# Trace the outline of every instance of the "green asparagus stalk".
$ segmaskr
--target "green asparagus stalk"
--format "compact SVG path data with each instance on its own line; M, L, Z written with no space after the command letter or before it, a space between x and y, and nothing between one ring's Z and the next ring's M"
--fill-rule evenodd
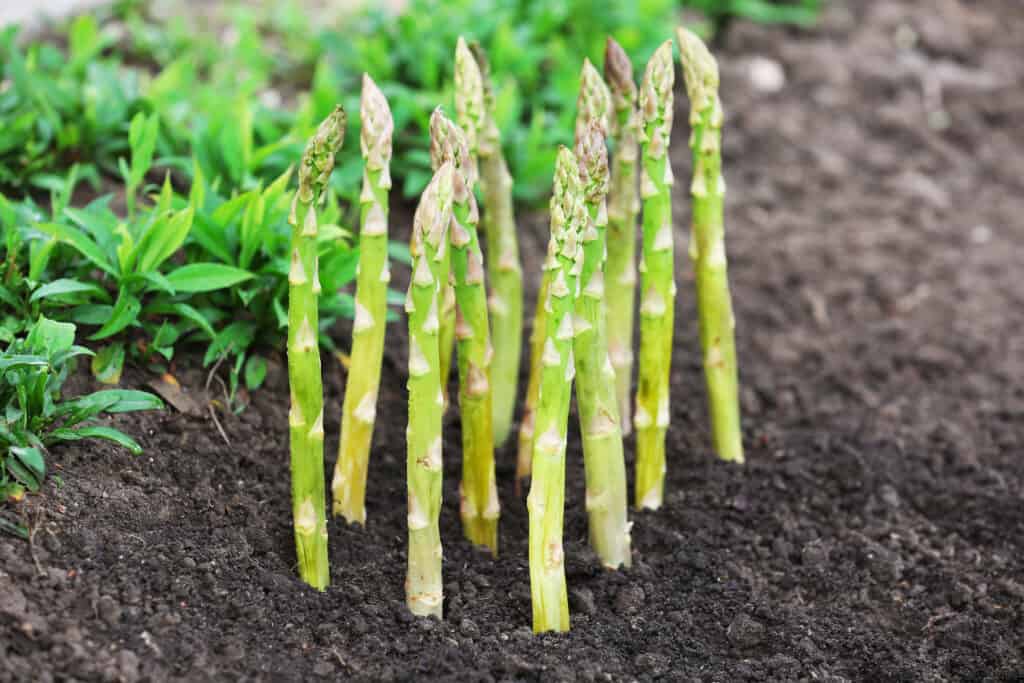
M669 380L672 348L675 292L671 189L674 181L668 155L673 115L674 68L671 41L666 41L654 53L647 65L640 89L639 106L643 122L642 137L641 195L643 202L641 281L639 377L634 422L637 432L636 504L640 508L657 509L662 503L665 467L665 438L669 420Z
M529 559L534 632L569 630L569 616L562 540L563 532L566 436L574 366L573 355L573 310L578 274L583 267L582 251L579 247L580 231L586 220L577 162L571 151L562 146L557 156L551 207L551 235L548 254L556 262L545 302L548 323L545 335L536 422L539 435L534 442L532 482L527 504L529 515Z
M516 494L519 495L522 481L529 476L532 468L532 459L535 428L535 416L539 392L542 365L541 358L546 337L546 316L545 307L547 302L551 271L557 267L557 261L549 255L542 267L542 277L538 291L530 340L530 363L527 389L518 438L518 448L516 468Z
M488 301L491 318L494 355L491 368L493 385L494 437L497 446L504 444L510 433L517 397L523 317L523 287L516 225L512 197L512 180L502 151L500 133L495 120L496 112L495 98L486 55L478 44L472 44L471 49L480 70L484 96L484 121L478 133L478 153L484 202L482 222L487 245L486 260L488 281L491 291Z
M575 361L580 427L583 443L590 543L605 566L612 569L631 565L626 472L616 393L615 374L608 352L606 325L604 270L605 265L607 214L605 206L609 174L604 124L592 119L575 144L583 188L587 222L582 237L583 264L579 279L581 295L576 297L573 348Z
M454 280L457 305L456 330L459 376L459 403L462 423L463 467L460 488L463 529L468 539L497 553L497 526L500 509L495 478L490 369L492 351L487 307L483 260L477 233L478 209L472 190L477 173L464 132L437 109L431 117L431 154L434 167L450 161L454 168L454 188L453 217L449 235L451 272Z
M323 393L318 338L318 297L320 290L317 245L318 221L315 208L323 199L327 183L334 165L334 156L343 143L346 115L339 105L321 125L304 152L299 171L299 187L293 201L289 221L292 227L288 317L288 362L291 403L289 416L293 517L299 573L304 581L318 590L325 590L329 582L323 460Z
M633 79L633 70L629 58L616 41L609 37L606 46L604 74L611 91L613 112L610 118L610 137L613 150L610 187L608 198L608 242L612 245L607 258L607 280L610 285L606 290L609 357L615 370L621 427L624 436L631 433L631 388L633 357L632 345L635 313L637 218L640 208L637 183L638 141L637 89Z
M530 370L522 420L520 425L516 474L516 490L519 491L522 480L530 476L534 443L536 411L543 364L542 360L546 334L546 304L550 282L558 268L557 260L549 256L543 267L542 281L539 288L530 341ZM585 60L582 72L583 84L577 104L576 139L585 131L585 122L596 117L606 125L610 104L610 94L598 73L589 60Z
M725 186L721 169L721 137L723 114L718 92L719 78L717 63L701 40L686 28L679 28L677 33L682 59L684 77L691 107L690 120L692 131L690 141L693 157L694 175L691 187L693 202L693 218L690 254L695 263L700 333L708 394L714 446L720 458L742 463L744 459L740 423L738 392L738 372L734 334L735 323L728 283L723 212Z
M442 384L442 393L444 408L443 413L447 411L449 401L448 396L448 382L451 371L451 362L453 357L456 338L456 300L454 283L451 279L451 273L449 267L449 280L443 284L440 314L439 346L440 350L440 373Z
M443 603L442 560L439 520L442 497L442 434L443 404L439 350L439 310L442 285L448 281L448 230L451 223L454 167L446 162L437 170L422 196L415 214L410 250L413 257L413 274L406 301L409 330L409 419L407 432L408 538L407 606L417 616L441 616Z
M387 306L386 297L390 274L387 253L388 227L388 191L391 186L390 167L393 121L387 101L370 77L364 74L361 107L361 149L365 162L361 204L360 252L355 299L356 312L353 333L350 371L347 379L343 407L339 453L332 485L334 515L343 515L348 523L365 524L365 493L368 463L374 426L383 352Z

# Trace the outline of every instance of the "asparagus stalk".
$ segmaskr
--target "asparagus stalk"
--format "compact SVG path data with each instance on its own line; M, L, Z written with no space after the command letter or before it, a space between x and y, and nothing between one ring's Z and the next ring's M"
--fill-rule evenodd
M497 553L497 526L500 509L495 478L490 371L492 351L487 307L483 260L477 233L478 209L472 190L477 174L464 132L437 109L431 117L431 154L434 167L450 161L454 169L453 190L454 194L452 224L449 232L451 272L454 280L457 305L456 337L458 346L459 394L462 428L463 456L462 480L460 486L463 529L468 539Z
M545 262L534 315L530 344L530 371L522 421L520 426L516 475L516 488L518 493L522 480L530 475L534 442L536 411L543 364L542 360L546 334L546 303L551 279L558 267L557 260L549 257ZM587 121L597 118L607 127L607 118L610 105L610 93L593 65L585 58L582 74L582 85L577 103L576 138L578 139L585 129Z
M700 333L709 401L714 446L720 458L743 463L744 457L741 435L738 390L738 373L734 333L735 322L729 289L724 234L723 206L725 187L721 169L721 136L723 113L718 93L719 77L717 63L701 40L686 28L679 28L677 33L682 59L684 77L691 107L690 118L692 129L690 144L693 153L694 175L691 187L693 202L693 219L690 255L695 264Z
M447 387L451 371L451 363L454 351L456 334L456 301L454 283L451 279L451 273L449 268L449 279L442 286L442 292L440 314L439 348L440 352L440 374L442 386L442 395L444 408L443 412L447 410L449 400Z
M557 261L549 255L542 267L542 277L538 291L530 340L530 363L527 389L518 438L518 448L516 468L516 494L520 493L521 482L530 475L532 464L533 445L535 429L535 416L539 392L542 365L541 360L546 334L546 316L545 307L547 302L551 271L557 267Z
M586 221L577 163L571 151L562 146L557 156L551 207L551 235L548 252L550 260L556 263L544 305L549 323L546 327L536 422L539 433L534 445L532 482L527 505L529 513L529 557L534 632L569 630L569 619L562 543L564 506L566 437L574 367L573 354L573 310L578 274L583 267L582 252L578 247L580 229Z
M486 55L477 43L470 46L480 71L484 97L484 121L478 133L478 153L484 202L483 225L487 246L486 260L488 281L491 289L488 305L491 316L494 356L491 367L493 386L494 439L497 446L504 444L510 432L516 404L523 317L523 289L517 232L512 199L512 179L502 152L500 134L495 119L495 98Z
M643 202L641 281L639 378L634 422L637 432L636 504L640 508L657 509L662 503L665 466L665 437L669 421L669 380L672 348L675 292L671 187L674 181L668 155L673 115L674 68L671 41L666 41L654 53L647 65L639 93L639 106L643 124L642 137L641 195Z
M608 186L608 163L604 126L599 120L592 120L575 144L587 215L582 238L583 264L579 279L581 295L575 298L574 347L580 427L583 443L590 542L605 566L613 569L631 564L629 523L627 513L628 501L625 464L616 393L615 374L608 352L604 293L607 213L605 203ZM591 86L585 78L584 87Z
M637 89L633 79L633 70L629 58L616 41L609 37L606 46L604 74L611 91L613 112L610 118L610 136L614 153L612 160L610 188L608 198L608 242L614 247L608 251L606 276L611 286L606 289L609 355L615 372L622 433L627 436L632 430L630 396L633 360L632 345L635 313L637 218L640 207L637 186L638 141Z
M334 515L343 515L348 523L365 524L365 493L368 463L373 432L383 353L387 307L386 297L390 274L387 253L388 227L388 191L391 186L389 166L391 157L393 122L387 101L370 77L364 73L361 106L361 149L365 162L362 192L360 197L361 211L360 256L355 298L356 310L351 353L351 369L346 381L339 451L332 485Z
M443 404L439 350L439 310L442 285L448 281L447 239L451 220L454 169L451 163L445 163L436 172L424 192L416 211L410 248L413 258L413 274L406 301L409 330L409 419L407 432L408 538L408 568L406 584L407 605L412 613L419 616L442 615L443 592L441 564L442 556L439 523L442 494L442 432Z
M329 582L323 460L323 393L318 338L318 297L320 290L317 247L318 220L315 206L324 200L326 186L334 165L334 156L343 143L346 115L339 105L321 125L306 147L299 170L299 186L292 205L289 221L292 226L288 311L288 362L291 403L289 416L293 517L299 573L304 581L318 590L325 590Z

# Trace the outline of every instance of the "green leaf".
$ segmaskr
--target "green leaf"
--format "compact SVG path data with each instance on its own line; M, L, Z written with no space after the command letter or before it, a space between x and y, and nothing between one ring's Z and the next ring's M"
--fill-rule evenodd
M251 391L258 389L264 381L267 373L267 360L261 356L253 355L247 360L245 368L245 383L247 388Z
M163 400L148 392L136 390L112 389L99 391L89 395L86 398L103 402L107 404L102 412L115 413L121 413L148 410L160 410L164 408Z
M32 227L69 245L99 268L116 277L118 275L117 270L108 260L102 249L92 240L82 232L68 225L57 223L37 223Z
M250 346L255 334L255 326L248 322L234 322L219 332L208 348L203 360L205 367L221 356L229 352L237 354L242 353Z
M101 325L109 319L114 306L107 304L84 304L74 307L68 314L68 318L76 324L89 325Z
M137 186L143 179L151 167L159 130L159 116L156 112L147 118L140 112L132 119L129 130L129 143L131 150L131 168L129 178L125 179L129 185Z
M156 270L162 263L179 249L185 241L191 228L193 220L193 212L190 207L176 213L165 222L161 219L149 229L140 241L138 248L139 257L136 268L138 272L144 273Z
M0 372L6 372L7 370L28 367L46 367L48 363L47 359L41 356L35 355L0 355Z
M213 263L194 263L176 269L168 274L167 279L177 292L192 293L207 292L227 288L252 278L253 274L245 270L228 265Z
M0 516L0 532L4 532L27 541L29 537L28 529L23 525L12 522ZM2 487L0 487L0 493L4 493ZM3 502L1 497L0 502Z
M122 289L110 315L109 320L95 333L88 338L94 341L104 339L120 332L130 325L135 322L141 309L141 303L135 296Z
M70 323L64 323L51 320L41 316L37 322L33 325L26 338L27 347L35 351L50 356L69 349L73 346L75 337L75 325Z
M123 343L116 343L101 347L91 361L91 371L95 378L102 383L110 385L119 383L122 374L125 358L125 347Z
M17 479L32 491L38 491L45 476L46 469L44 457L41 449L33 446L11 446L9 450L13 457L7 461L8 468Z
M133 439L117 429L103 426L89 426L76 429L69 429L63 428L54 430L46 436L49 442L68 441L75 441L90 438L99 438L113 442L124 447L136 456L142 453L142 447Z
M62 278L53 281L36 289L30 297L30 301L34 302L41 299L80 293L89 293L95 295L105 302L109 302L110 298L109 294L98 285L67 278Z

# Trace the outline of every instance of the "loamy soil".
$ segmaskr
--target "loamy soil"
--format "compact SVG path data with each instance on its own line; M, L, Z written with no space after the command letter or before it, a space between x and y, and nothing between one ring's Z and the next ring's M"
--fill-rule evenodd
M24 510L35 529L32 545L0 538L0 681L101 680L695 680L1011 681L1024 679L1024 285L1024 132L1019 117L1024 108L1024 16L1017 0L832 1L820 27L805 32L736 24L721 45L725 89L729 248L737 314L748 466L740 468L717 462L710 452L690 268L685 256L686 182L677 184L680 274L667 499L662 511L633 515L634 567L624 572L603 571L587 549L578 432L571 436L566 548L573 628L568 635L531 636L525 508L512 489L514 451L500 452L502 556L495 561L462 541L457 514L458 420L446 429L445 620L414 620L405 609L404 363L401 325L391 327L371 473L366 530L330 523L333 586L322 596L300 584L294 575L287 467L286 379L279 366L241 417L221 415L228 446L209 419L174 413L120 417L115 421L146 446L141 458L100 444L63 447L53 453L58 475ZM328 466L333 465L344 371L328 358ZM536 272L547 225L537 216L523 222L523 245L529 272ZM679 93L674 160L680 180L689 176L684 97ZM202 389L206 375L185 363L175 370L186 386Z

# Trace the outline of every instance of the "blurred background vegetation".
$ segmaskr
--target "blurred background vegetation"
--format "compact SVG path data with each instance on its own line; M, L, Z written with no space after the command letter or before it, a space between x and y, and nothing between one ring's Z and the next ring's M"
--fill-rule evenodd
M311 128L340 98L351 112L357 109L360 73L369 72L388 95L396 120L395 176L405 197L414 197L425 184L429 166L426 148L428 116L437 104L451 106L452 47L460 34L479 41L488 49L498 86L499 120L518 198L534 205L544 202L557 145L570 142L579 69L584 56L600 65L606 35L614 35L640 67L683 15L708 35L725 29L734 18L797 24L813 23L822 0L638 0L628 3L600 3L587 0L411 0L386 7L342 8L306 0L212 3L121 0L25 45L11 26L0 37L5 85L0 97L0 189L52 188L55 175L77 162L84 178L95 184L102 175L118 177L117 159L128 151L128 125L136 112L157 113L161 122L156 165L174 168L187 183L198 164L207 180L245 189L278 176L296 157ZM334 185L343 198L355 197L361 170L357 144L344 149ZM358 117L352 117L351 141L357 138Z

